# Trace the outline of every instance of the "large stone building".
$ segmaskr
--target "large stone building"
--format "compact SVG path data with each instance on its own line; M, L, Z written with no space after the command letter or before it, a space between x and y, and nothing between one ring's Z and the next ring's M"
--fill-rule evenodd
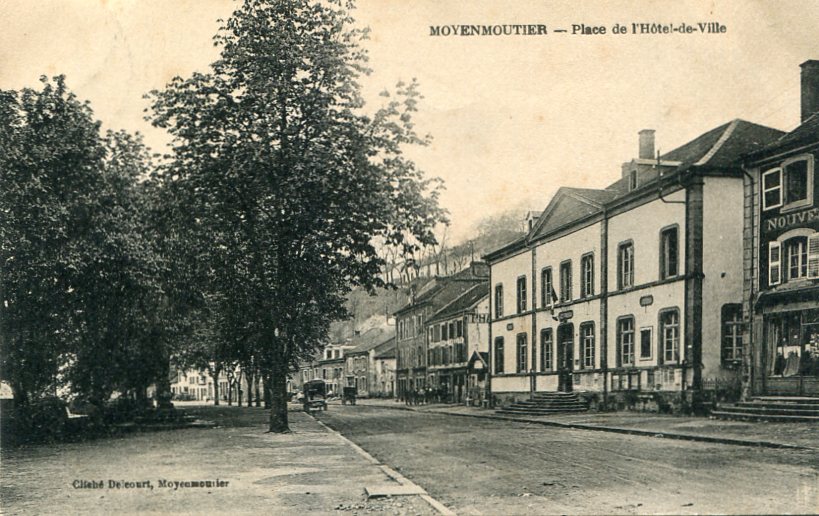
M484 263L474 262L467 268L451 276L433 278L412 294L409 303L395 312L396 324L396 350L397 364L396 376L398 397L403 397L406 392L427 388L427 338L426 323L435 312L477 284L486 281L488 277L488 267Z
M721 345L724 329L734 323L743 299L742 240L743 216L743 172L739 159L743 154L762 148L782 135L780 131L736 119L707 132L684 145L659 157L655 155L654 130L640 132L638 158L623 164L621 179L604 189L560 188L544 211L531 221L525 237L485 256L491 268L491 393L499 404L526 397L536 391L578 391L594 402L623 405L640 396L664 409L689 407L715 386L738 384L735 363L722 355Z
M723 354L731 358L738 358L735 342L744 340L751 343L745 362L749 394L761 394L795 396L819 396L819 232L819 183L816 176L816 165L819 158L819 61L811 60L801 64L801 124L763 149L748 156L746 166L749 173L745 183L745 251L746 279L743 300L745 313L753 322L744 326L744 334L737 338L734 331L725 329Z

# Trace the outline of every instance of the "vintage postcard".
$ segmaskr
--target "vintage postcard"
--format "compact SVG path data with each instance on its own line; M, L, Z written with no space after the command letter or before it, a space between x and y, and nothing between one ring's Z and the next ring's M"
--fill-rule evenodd
M807 0L678 1L250 0L6 0L0 6L0 411L2 446L0 511L10 514L742 514L819 513L819 3Z

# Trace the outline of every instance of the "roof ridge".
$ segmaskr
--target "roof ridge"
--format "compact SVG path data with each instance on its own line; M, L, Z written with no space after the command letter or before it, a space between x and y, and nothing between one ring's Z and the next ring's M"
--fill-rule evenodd
M432 314L429 320L433 320L437 315L445 311L449 307L474 290L478 288L483 288L485 285L481 282L463 292L463 293L457 296L452 300L448 303L443 306L438 310Z
M603 204L593 199L587 197L581 193L580 193L575 190L583 190L598 191L602 192L605 190L585 189L575 188L569 187L567 194L582 202L586 202L586 203L598 208L602 209Z
M556 201L560 195L566 195L560 193L570 188L566 186L560 186L550 199L545 208L541 210L540 214L532 228L523 237L524 242L528 243L530 240L530 236L537 234L542 226L545 225L548 214L547 211L553 211Z
M737 118L731 121L720 137L709 151L698 160L694 165L699 166L705 165L720 149L730 137L733 133L741 120Z

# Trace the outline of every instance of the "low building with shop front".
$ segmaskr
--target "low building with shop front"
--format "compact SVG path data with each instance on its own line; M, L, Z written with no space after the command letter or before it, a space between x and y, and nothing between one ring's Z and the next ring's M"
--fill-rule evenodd
M655 155L654 130L640 131L638 158L623 164L621 179L604 189L560 188L544 211L530 222L527 236L483 257L490 264L490 342L491 392L496 405L524 399L537 392L576 391L590 402L622 407L639 404L662 410L686 410L698 406L708 390L733 389L739 384L738 372L722 353L721 343L727 329L734 328L743 297L742 242L743 214L743 172L739 158L780 138L783 132L737 119L707 132L684 145L661 156Z
M819 228L819 182L815 168L819 159L819 61L811 60L801 64L801 124L759 152L748 155L746 162L748 173L745 183L745 272L744 311L753 323L744 325L742 338L751 343L750 350L744 361L748 395L819 396ZM724 353L732 358L739 359L732 348L732 334L728 333Z
M443 307L430 318L427 324L428 356L428 387L433 390L441 401L449 403L470 403L474 400L482 400L486 394L482 388L485 380L479 372L470 371L470 359L474 354L487 353L489 346L489 289L488 282L481 282Z

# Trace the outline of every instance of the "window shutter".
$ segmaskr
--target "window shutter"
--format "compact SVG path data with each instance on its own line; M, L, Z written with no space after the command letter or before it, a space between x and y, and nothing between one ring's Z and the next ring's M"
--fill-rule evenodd
M778 285L781 281L781 243L777 241L771 241L769 244L768 277L768 285Z
M819 278L819 233L814 233L808 237L808 278Z
M616 367L622 367L622 343L623 337L622 330L622 326L620 322L618 322L618 326L616 342Z
M662 317L661 315L657 329L656 339L657 343L656 345L657 365L664 365L663 332L663 326Z

